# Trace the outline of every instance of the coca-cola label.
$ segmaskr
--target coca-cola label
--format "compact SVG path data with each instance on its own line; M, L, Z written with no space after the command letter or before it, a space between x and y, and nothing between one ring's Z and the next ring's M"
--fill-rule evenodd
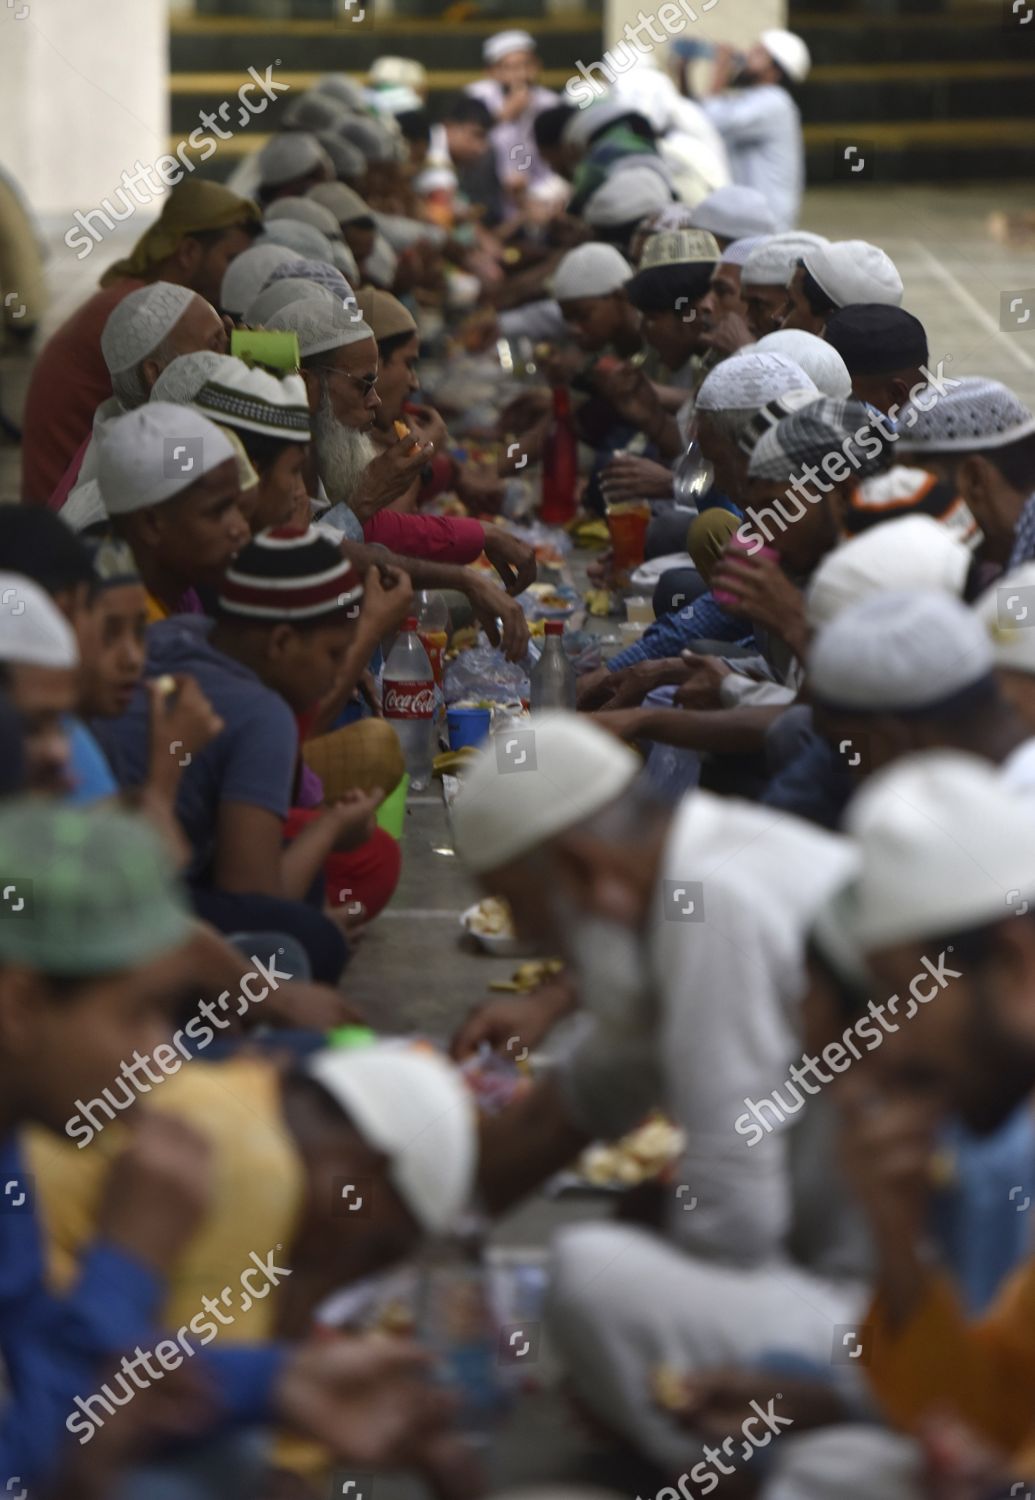
M402 681L392 680L383 684L383 712L386 718L431 718L434 711L434 683L426 681Z

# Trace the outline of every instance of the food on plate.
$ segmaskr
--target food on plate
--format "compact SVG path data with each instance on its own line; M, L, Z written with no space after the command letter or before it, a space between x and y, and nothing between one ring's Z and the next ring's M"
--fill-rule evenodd
M580 1156L574 1171L593 1186L635 1186L659 1176L684 1150L685 1134L660 1112L653 1112L641 1126L613 1144L589 1146Z
M511 913L508 904L500 898L488 897L480 901L469 917L467 925L471 931L481 936L488 936L512 938L516 936Z
M537 989L548 979L563 971L564 965L560 959L549 959L545 960L531 960L519 965L509 980L498 980L490 983L489 988L494 991L524 993Z

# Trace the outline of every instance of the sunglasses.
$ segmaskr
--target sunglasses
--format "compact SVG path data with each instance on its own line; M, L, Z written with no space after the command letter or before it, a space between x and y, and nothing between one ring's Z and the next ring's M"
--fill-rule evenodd
M353 374L338 367L323 365L317 365L312 367L332 375L339 376L352 382L360 391L364 399L375 391L378 377L377 373L370 377L365 377Z

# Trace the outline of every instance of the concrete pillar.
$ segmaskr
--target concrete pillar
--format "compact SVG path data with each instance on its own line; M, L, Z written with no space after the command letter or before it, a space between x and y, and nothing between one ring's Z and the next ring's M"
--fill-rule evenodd
M38 214L62 216L77 208L87 211L120 186L123 171L133 172L136 161L149 165L165 152L169 128L167 79L168 0L0 0L0 134L4 163Z

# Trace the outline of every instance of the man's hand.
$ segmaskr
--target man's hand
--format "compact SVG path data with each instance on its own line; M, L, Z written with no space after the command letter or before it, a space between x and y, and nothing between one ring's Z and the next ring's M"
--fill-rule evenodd
M793 585L775 561L760 557L730 557L724 555L712 576L712 589L725 590L737 597L739 604L737 611L780 636L799 657L803 657L807 649L809 634L801 591Z
M644 710L635 708L599 711L590 716L597 725L625 741L634 741L644 730Z
M613 690L611 694L600 706L606 710L632 708L640 706L649 693L659 687L682 683L687 675L687 667L682 658L661 658L644 660L611 675Z
M379 565L368 568L364 581L364 593L359 616L360 623L378 640L398 629L412 609L414 592L411 580L406 573L387 565Z
M165 1276L187 1245L208 1209L213 1185L208 1140L177 1116L147 1111L139 1103L121 1119L130 1133L130 1144L116 1159L106 1181L104 1197L97 1223L99 1237Z
M456 491L468 510L475 513L481 512L500 513L505 495L505 486L492 467L483 464L469 462L458 466L456 480Z
M362 1011L331 986L307 981L293 981L281 985L265 999L255 1013L256 1020L293 1029L304 1029L325 1032L337 1027L356 1024L365 1025L367 1020Z
M460 1061L486 1043L495 1051L512 1054L511 1042L532 1052L537 1048L561 1018L572 1010L576 1002L571 980L564 976L560 976L527 995L493 997L478 1005L469 1013L452 1040L451 1055Z
M377 455L368 465L350 502L351 508L361 522L365 522L380 510L405 495L435 451L431 444L408 437L392 444Z
M724 313L711 328L701 334L700 342L725 356L732 355L740 349L754 343L755 339L744 317L737 313Z
M611 672L606 665L578 676L576 687L576 710L582 712L588 712L600 707L610 699L613 694L612 679L620 674Z
M508 93L504 95L498 115L498 122L510 122L518 118L531 106L531 92L527 82L521 82L513 85Z
M492 645L500 648L508 660L520 661L528 651L529 635L527 621L520 605L495 583L471 574L466 591L476 617Z
M652 460L634 455L625 454L613 457L604 468L601 475L601 488L607 501L618 502L647 498L673 498L673 473L667 467Z
M152 774L162 779L179 779L179 772L189 763L190 757L211 742L224 729L224 722L202 690L194 677L186 674L175 674L175 691L166 693L163 677L149 679L146 684L149 700L150 761Z
M448 443L448 433L445 421L437 410L430 406L421 404L407 404L402 415L402 420L411 430L414 436L426 443L430 443L436 451Z
M484 527L485 537L484 552L503 581L508 593L517 596L536 580L537 564L534 549L501 526L489 524Z
M675 694L674 700L675 706L691 709L716 709L722 706L721 692L722 684L733 670L724 658L707 655L699 655L689 650L682 653L682 661L686 671L685 679Z
M665 1408L680 1425L686 1426L707 1441L720 1441L728 1434L737 1432L753 1412L752 1401L765 1406L771 1399L774 1403L774 1414L788 1420L800 1431L827 1425L846 1419L845 1402L829 1381L790 1377L761 1369L731 1367L689 1374L682 1379L682 1403L677 1406L673 1399L666 1399Z
M431 1434L446 1429L456 1402L429 1382L430 1356L411 1342L374 1334L361 1337L344 1336L302 1346L289 1360L280 1377L275 1399L279 1416L288 1426L330 1447L335 1457L362 1469L405 1468L419 1455Z
M614 407L617 412L639 428L647 431L666 414L652 384L641 368L627 362L619 365L618 369L594 370L591 379L596 389Z

